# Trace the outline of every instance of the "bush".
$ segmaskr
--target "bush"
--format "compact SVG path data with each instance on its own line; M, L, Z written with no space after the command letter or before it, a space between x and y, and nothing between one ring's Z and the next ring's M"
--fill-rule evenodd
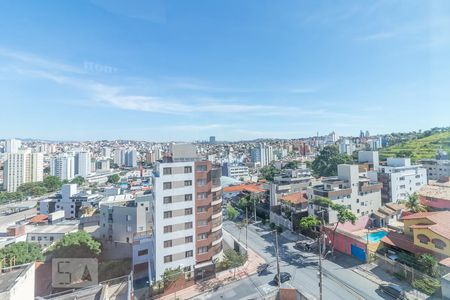
M276 228L278 233L280 233L280 235L283 231L283 228L281 226L277 226L277 228Z
M405 280L406 279L405 275L401 272L396 272L393 274L397 279L401 280Z
M412 286L418 290L428 295L432 295L440 286L440 284L438 280L434 279L429 279L426 278L422 279L418 279L413 281Z
M261 221L264 226L267 222L267 219L263 218Z
M276 227L276 224L272 222L270 223L270 227L273 231Z

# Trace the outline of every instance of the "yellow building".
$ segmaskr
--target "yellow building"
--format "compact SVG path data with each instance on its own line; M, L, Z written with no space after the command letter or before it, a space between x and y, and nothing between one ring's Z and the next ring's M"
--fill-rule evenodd
M443 211L441 212L425 212L404 216L402 219L404 223L404 233L412 237L414 245L448 257L450 256L450 211Z

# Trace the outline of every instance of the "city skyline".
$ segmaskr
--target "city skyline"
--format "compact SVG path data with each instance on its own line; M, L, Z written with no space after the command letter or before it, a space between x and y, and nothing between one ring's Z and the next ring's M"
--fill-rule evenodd
M446 98L449 88L446 82L450 68L449 52L450 4L440 1L411 3L406 9L400 2L378 2L374 3L342 2L331 5L312 3L227 2L219 6L208 3L171 3L138 1L135 6L120 3L97 0L72 3L54 2L50 5L11 3L0 3L0 25L2 36L0 47L0 117L9 128L2 138L34 138L52 140L115 140L184 141L203 140L213 134L220 140L236 141L263 138L295 138L326 134L334 130L340 135L357 135L360 129L380 134L448 126L447 112L450 104Z

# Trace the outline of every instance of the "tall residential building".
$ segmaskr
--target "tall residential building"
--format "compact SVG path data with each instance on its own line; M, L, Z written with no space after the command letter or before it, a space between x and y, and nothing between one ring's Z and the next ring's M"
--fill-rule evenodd
M269 165L274 159L273 147L272 146L268 146L263 143L261 143L256 147L251 150L251 154L252 162L256 164L259 164L260 167L263 167Z
M215 144L216 142L216 137L214 136L210 136L209 139L209 143L211 144Z
M13 153L7 153L6 160L4 166L4 188L9 192L15 192L19 186L25 183L32 182L43 181L43 153L32 153L29 151L18 150L20 151Z
M420 162L427 171L427 176L428 180L439 180L445 177L450 177L450 160L428 159L424 159L420 161Z
M80 176L85 178L92 173L91 170L91 155L89 151L77 151L76 153L75 151L74 162L74 168L75 176Z
M19 140L16 139L6 140L6 145L5 152L8 153L15 153L19 151L22 145L22 142Z
M382 196L383 203L396 202L407 199L409 195L411 195L419 190L423 186L427 184L427 170L420 165L411 165L411 160L408 158L387 158L387 166L379 166L378 173L374 172L368 172L370 176L377 176L379 182L383 183Z
M70 180L74 178L75 176L75 161L74 156L70 154L65 153L51 158L50 165L50 175L59 177L62 180Z
M115 149L114 163L115 163L120 166L123 166L135 168L137 167L137 156L138 154L136 150L134 149L129 150L125 149L117 149L116 151Z
M206 277L214 273L215 268L214 260L222 256L222 189L220 181L221 169L214 167L210 161L202 161L197 158L195 146L187 144L173 145L170 150L171 156L165 158L163 162L157 162L154 169L153 178L153 205L151 211L153 222L153 248L149 252L153 253L152 280L159 280L166 269L181 267L184 271L198 278Z
M307 188L308 200L313 200L315 196L325 197L337 204L346 206L358 217L369 215L377 211L382 205L381 193L382 185L374 178L366 177L359 173L359 169L358 165L338 164L338 177L329 177L322 179L321 183ZM337 212L329 209L324 218L327 218L329 223L333 223L337 222ZM310 202L309 207L309 214L316 214L321 208Z

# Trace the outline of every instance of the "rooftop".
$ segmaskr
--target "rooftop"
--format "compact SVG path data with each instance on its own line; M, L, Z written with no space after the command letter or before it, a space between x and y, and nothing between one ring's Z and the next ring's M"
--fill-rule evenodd
M293 193L285 195L284 195L280 198L282 201L289 202L293 204L307 203L308 201L306 197L306 193L304 192L295 192L297 193Z
M255 184L243 184L239 185L224 187L223 190L224 193L237 192L246 191L252 193L261 193L267 191L261 185Z
M428 185L423 186L418 192L419 195L426 197L437 198L435 199L449 200L450 202L450 183L448 182L444 182L430 181L430 184Z
M403 217L403 220L426 219L433 224L417 224L410 227L412 228L424 228L428 229L437 234L449 240L450 240L450 211L444 211L440 212L425 212L413 214Z

